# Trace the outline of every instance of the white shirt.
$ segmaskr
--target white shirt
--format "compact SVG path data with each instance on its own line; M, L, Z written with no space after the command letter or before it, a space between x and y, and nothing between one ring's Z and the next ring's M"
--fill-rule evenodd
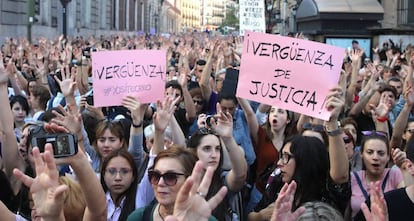
M107 221L118 221L120 216L123 205L124 205L125 197L122 199L119 207L116 207L110 195L109 190L106 194L107 208Z

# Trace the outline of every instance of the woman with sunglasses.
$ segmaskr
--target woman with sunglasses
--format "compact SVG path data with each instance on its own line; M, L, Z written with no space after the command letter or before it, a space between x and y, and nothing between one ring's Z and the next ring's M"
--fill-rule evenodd
M108 204L107 211L107 220L116 220L125 221L130 213L131 213L136 209L135 202L135 198L137 190L138 180L138 172L133 158L131 154L125 150L121 149L115 150L105 157L102 163L101 170L101 184L106 194L106 199Z
M196 156L190 151L182 148L172 147L159 153L155 159L153 167L148 172L148 176L153 188L155 195L155 200L149 205L135 211L129 216L127 220L132 221L163 221L168 216L173 214L174 208L179 191L185 182L186 178L190 176L197 160ZM208 220L215 220L213 216Z
M345 128L342 134L342 138L344 142L345 146L346 153L351 167L351 171L358 171L362 169L362 162L361 155L359 151L355 150L355 142L351 133L346 129Z
M206 199L209 199L217 193L222 186L226 186L229 191L228 195L213 212L213 215L219 220L233 220L235 215L239 216L243 213L239 211L235 211L235 208L231 208L231 202L243 186L246 178L247 170L247 164L244 158L244 154L242 150L235 141L233 135L233 120L232 116L229 112L225 113L221 111L219 105L218 108L219 111L210 122L211 127L207 127L201 128L191 136L187 146L197 155L198 159L206 165L214 168L214 174L211 186L206 194ZM224 149L226 150L232 169L228 170L222 170Z

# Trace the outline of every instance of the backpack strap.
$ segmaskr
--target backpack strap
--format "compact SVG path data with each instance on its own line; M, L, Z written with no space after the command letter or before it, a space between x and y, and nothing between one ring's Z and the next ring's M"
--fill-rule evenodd
M353 173L356 179L357 183L361 190L361 191L363 194L366 200L370 199L369 198L369 196L362 184L362 182L358 174L354 171L353 172Z
M67 106L66 105L66 100L64 96L62 100L61 98L60 105L63 107Z
M47 106L47 110L51 110L53 106L53 101L54 103L55 96L52 96L49 101L48 105Z
M387 181L388 180L391 169L390 168L387 172L387 173L382 183L382 190L384 194L385 190L385 189Z
M51 110L53 107L53 103L56 97L57 96L52 96L54 97L51 97L47 106L47 110ZM64 96L60 101L59 104L63 107L67 106L66 105L66 100Z

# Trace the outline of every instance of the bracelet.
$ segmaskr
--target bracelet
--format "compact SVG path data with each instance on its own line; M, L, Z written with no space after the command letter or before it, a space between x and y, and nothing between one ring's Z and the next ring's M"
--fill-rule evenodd
M337 121L337 128L332 130L328 130L330 129L326 126L328 125L325 125L325 130L328 136L336 136L342 134L342 129L339 121Z
M377 121L382 122L386 122L388 119L388 117L386 116L382 117L378 117L377 118L376 117Z
M326 131L327 135L330 136L336 136L342 134L342 128L337 128L337 129L330 131Z
M131 125L135 128L137 128L142 127L143 123L143 121L142 121L138 124L131 123L133 124Z

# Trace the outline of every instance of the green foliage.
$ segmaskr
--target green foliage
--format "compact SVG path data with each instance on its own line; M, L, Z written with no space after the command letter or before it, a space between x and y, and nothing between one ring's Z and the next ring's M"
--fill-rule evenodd
M227 10L225 18L223 21L222 27L223 26L228 26L238 28L239 26L239 18L237 17L238 11L235 7L231 7Z

